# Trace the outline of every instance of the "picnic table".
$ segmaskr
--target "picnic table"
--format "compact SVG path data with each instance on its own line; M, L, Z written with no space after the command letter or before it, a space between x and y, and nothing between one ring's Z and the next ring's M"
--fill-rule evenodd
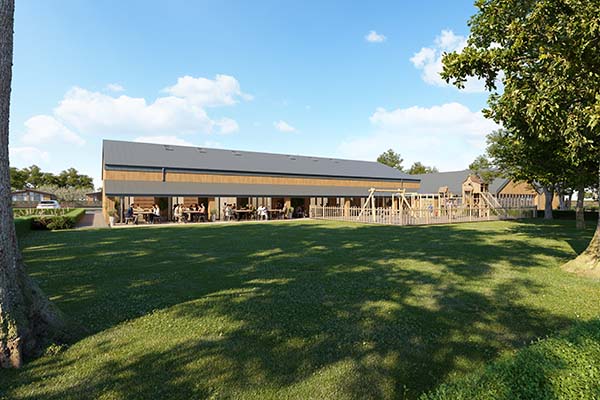
M242 218L243 215L244 219L250 219L250 217L255 211L256 210L244 209L235 209L234 212L237 217L238 220Z
M203 216L207 213L201 211L189 210L184 210L183 212L184 216L186 213L188 216L188 221L192 222L193 218L195 215L198 216L198 220L199 220L201 215ZM206 216L204 219L206 220Z
M284 212L284 210L282 209L268 209L267 211L269 215L269 219L278 219L282 217Z
M141 216L143 221L149 222L148 219L148 215L154 214L153 213L153 211L147 211L143 210L135 211L135 209L133 215L138 217L136 222L139 222L139 216Z

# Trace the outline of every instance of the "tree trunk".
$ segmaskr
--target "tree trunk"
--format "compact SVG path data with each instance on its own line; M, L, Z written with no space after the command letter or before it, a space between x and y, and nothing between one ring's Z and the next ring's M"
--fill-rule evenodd
M578 196L576 206L576 229L585 229L585 223L584 204L584 200L585 186L581 185L577 188Z
M559 203L559 210L566 210L565 193L561 185L556 191L558 193Z
M600 207L599 209L599 214L595 233L586 250L573 260L564 265L564 268L569 271L586 276L590 276L596 278L600 278ZM600 166L599 164L598 179L600 185ZM600 206L600 196L598 196L599 206Z
M545 186L544 186L543 190L544 192L545 200L545 204L544 219L553 219L553 208L552 206L554 194L554 187L550 186L549 187Z
M14 0L0 0L0 367L21 367L24 357L35 354L50 336L62 330L62 320L58 311L52 305L26 273L17 242L11 204L8 144L9 138L9 116L12 70L13 36Z

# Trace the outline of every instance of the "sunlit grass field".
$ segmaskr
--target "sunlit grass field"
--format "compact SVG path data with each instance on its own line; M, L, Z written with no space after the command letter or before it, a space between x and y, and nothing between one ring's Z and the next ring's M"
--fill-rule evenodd
M0 371L0 397L11 399L188 399L211 398L258 399L361 399L414 398L444 382L481 367L505 353L526 346L534 339L565 330L577 322L600 318L600 282L568 274L559 266L585 248L593 230L577 232L572 221L546 222L539 220L416 227L396 227L308 221L160 227L31 233L21 241L29 271L69 319L75 333L71 343L27 364L20 371Z

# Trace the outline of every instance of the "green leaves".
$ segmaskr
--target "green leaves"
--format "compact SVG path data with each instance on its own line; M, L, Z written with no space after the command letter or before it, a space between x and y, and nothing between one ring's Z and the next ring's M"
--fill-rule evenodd
M581 0L478 0L475 4L479 11L469 22L471 29L468 45L461 53L446 54L443 59L443 78L461 88L468 77L478 77L485 80L489 91L495 90L497 78L502 77L503 92L490 94L484 115L502 125L508 133L503 136L501 144L497 142L498 136L492 136L491 153L501 158L492 160L499 164L503 164L511 171L519 171L517 175L532 180L547 179L555 181L570 179L564 175L569 171L578 179L589 171L597 171L597 163L600 158L600 40L600 2ZM499 150L504 145L507 151Z

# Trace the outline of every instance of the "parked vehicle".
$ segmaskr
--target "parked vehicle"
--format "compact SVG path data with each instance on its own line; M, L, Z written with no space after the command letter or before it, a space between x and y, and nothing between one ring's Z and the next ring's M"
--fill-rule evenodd
M41 200L36 207L38 209L60 209L61 207L58 201L56 200Z

